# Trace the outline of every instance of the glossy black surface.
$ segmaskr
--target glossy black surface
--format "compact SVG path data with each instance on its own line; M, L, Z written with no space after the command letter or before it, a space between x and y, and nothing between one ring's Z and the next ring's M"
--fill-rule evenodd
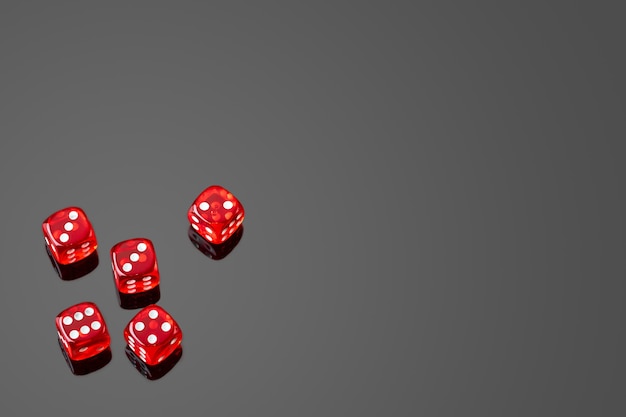
M416 1L204 2L35 2L6 0L0 3L0 313L0 416L109 417L113 416L308 417L626 417L625 341L626 239L624 76L624 6L622 2L420 2ZM160 272L160 300L184 330L184 354L171 372L157 381L144 381L125 356L123 330L136 311L120 308L105 252L116 242L141 235L155 242ZM42 249L41 221L58 207L83 207L96 231L102 263L84 278L60 280ZM95 301L104 315L111 337L112 360L102 369L80 378L73 376L58 351L54 318L64 307L83 301ZM245 235L228 255L215 262L189 242L187 211L196 196L211 183L231 189L245 208Z

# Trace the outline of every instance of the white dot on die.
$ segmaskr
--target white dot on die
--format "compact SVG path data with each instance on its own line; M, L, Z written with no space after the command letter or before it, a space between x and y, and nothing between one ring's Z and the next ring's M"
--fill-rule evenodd
M91 324L91 328L94 330L99 330L101 327L101 323L98 321L93 321Z
M82 248L86 248L90 246L90 242L86 242L81 245Z
M137 250L141 252L145 251L147 249L147 245L143 242L142 242L137 245Z
M80 328L80 332L84 334L88 334L90 331L90 327L85 325Z
M205 234L206 239L210 241L213 241L213 239L209 234Z
M84 312L84 314L88 316L92 316L94 313L95 312L93 308L91 307L87 307Z
M133 262L135 262L139 260L139 254L135 253L132 253L130 256L130 260Z
M79 336L79 332L76 330L72 330L71 332L70 330L69 337L72 339L77 339Z
M73 254L75 251L76 250L72 248L70 249L69 249L65 252L69 255Z
M177 342L177 338L175 338L171 340L170 344L173 344Z
M149 343L153 344L156 343L157 339L156 335L152 334L147 337L148 344Z
M75 312L74 317L75 320L79 321L83 319L83 313L79 312Z
M134 328L135 326L135 330L140 331L144 330L145 326L143 322L136 322Z
M59 236L59 240L64 243L68 241L69 239L69 235L67 233L63 233Z
M72 317L68 316L65 316L63 319L63 324L68 325L70 325L73 321Z
M128 263L125 263L122 267L122 268L124 272L128 272L132 270L132 264Z
M228 210L232 208L234 204L233 203L232 201L226 200L223 204L224 209L226 209Z
M153 309L154 310L151 310L148 314L151 319L156 319L158 316L158 311Z
M213 233L212 229L207 226L206 228L205 226L205 230L209 233Z
M72 222L66 222L64 225L64 229L67 231L69 231L73 230L74 226Z
M152 278L151 276L147 276L143 278L142 277L142 281L146 282L151 280Z
M132 285L136 283L136 280L132 279L130 280L129 280L125 283L128 285Z
M202 202L199 204L199 208L204 211L208 210L209 206L210 205L206 202Z
M192 226L196 231L200 229L199 228L198 225L194 224L192 224Z
M191 218L194 222L199 223L199 220L196 216L192 215Z
M168 322L164 322L163 324L162 322L161 329L162 331L167 332L170 330L171 330L172 325Z
M88 346L84 346L86 347L81 347L79 350L79 352L83 352L87 350L88 348Z
M78 217L78 213L75 211L71 211L68 216L70 220L76 220Z

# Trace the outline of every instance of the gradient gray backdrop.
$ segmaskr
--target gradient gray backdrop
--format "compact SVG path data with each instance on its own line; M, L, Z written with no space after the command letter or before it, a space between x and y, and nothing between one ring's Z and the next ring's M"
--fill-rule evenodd
M0 8L0 181L1 190L0 279L0 415L125 415L164 416L625 416L624 259L624 53L623 12L601 3L525 6L394 2L310 2L192 3L62 4L2 1ZM117 305L107 252L114 243L137 235L154 241L162 273L161 304L178 320L184 333L182 361L158 382L144 379L124 357L122 328L135 313ZM187 240L186 210L195 196L209 184L221 184L235 193L246 208L245 232L239 246L221 262L206 258ZM67 205L79 205L89 214L99 239L101 264L90 275L69 283L57 278L45 254L40 226L45 216ZM53 317L65 307L85 299L98 303L111 330L113 358L107 367L83 377L72 376L57 346Z

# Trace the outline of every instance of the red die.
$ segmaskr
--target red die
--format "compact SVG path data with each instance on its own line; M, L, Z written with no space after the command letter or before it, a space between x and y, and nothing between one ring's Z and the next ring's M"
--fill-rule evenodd
M71 264L87 257L93 253L97 248L97 240L92 225L83 210L77 207L68 207L52 214L42 223L42 227L45 241L54 259L60 264Z
M182 332L174 319L161 307L154 304L146 307L139 311L131 320L124 329L124 337L130 349L143 361L149 365L155 365L162 362L171 355L182 342Z
M103 317L96 304L89 302L83 302L70 307L66 309L57 315L56 320L57 334L69 359L75 361L79 361L90 358L100 353L110 347L110 337Z
M187 217L192 227L205 239L214 244L219 244L224 242L236 232L238 228L244 220L244 210L242 205L234 195L223 187L216 185L212 185L199 194L188 210Z
M153 244L149 239L143 238L133 238L118 243L112 247L110 252L113 272L115 283L119 292L125 294L134 294L150 290L158 286L160 281L160 276L157 264L156 256Z

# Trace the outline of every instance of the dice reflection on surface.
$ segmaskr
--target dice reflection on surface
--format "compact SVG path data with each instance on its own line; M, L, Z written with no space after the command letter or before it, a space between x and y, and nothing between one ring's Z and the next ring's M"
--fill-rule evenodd
M82 361L93 357L109 348L110 348L110 336L104 318L95 303L89 302L83 302L72 306L64 310L57 315L56 320L57 335L62 344L62 347L71 361Z
M144 362L149 365L156 365L162 362L181 344L183 335L179 326L169 313L159 306L155 304L142 308L130 321L124 329L124 339L131 350Z
M233 251L240 241L243 234L243 225L241 225L229 239L220 244L214 244L209 242L198 233L195 229L190 226L188 230L188 237L192 244L202 253L206 256L214 260L219 260L224 258Z
M156 365L149 365L144 362L135 354L128 344L125 348L125 352L128 359L138 372L148 379L153 380L160 379L173 369L173 368L179 361L182 355L182 346L179 345L171 354L160 363Z
M121 308L126 309L136 309L145 307L149 305L154 304L158 302L160 298L160 287L158 286L149 290L131 294L123 293L118 291L117 294L119 304Z
M218 185L211 185L199 194L188 209L187 216L190 225L209 242L215 244L223 243L233 235L243 222L245 214L243 206L237 198L229 191Z
M125 294L135 294L148 291L160 285L160 275L157 263L156 255L152 241L145 238L133 238L118 243L113 246L110 251L111 260L114 282L118 292Z
M71 360L68 355L61 338L57 338L59 346L69 368L74 375L85 375L96 371L107 365L112 360L112 353L109 347L105 349L96 355L89 358L78 361Z
M99 256L97 250L93 251L90 255L76 262L69 264L61 264L56 261L52 255L48 246L45 246L45 249L53 268L61 280L69 281L80 278L95 270L99 263Z
M42 228L45 242L49 250L51 255L57 263L65 265L77 262L91 255L98 248L97 239L91 223L84 211L78 207L72 206L60 210L52 214L42 222Z

